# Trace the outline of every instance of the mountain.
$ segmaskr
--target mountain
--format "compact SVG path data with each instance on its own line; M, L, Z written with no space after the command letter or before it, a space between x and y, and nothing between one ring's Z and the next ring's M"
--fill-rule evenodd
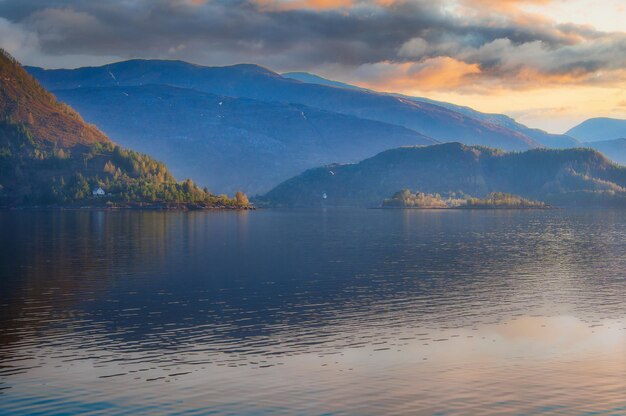
M573 128L569 130L566 134L576 138L582 142L590 142L612 140L626 137L626 120L607 118L593 118L585 121Z
M452 194L484 197L493 192L504 192L557 205L579 204L602 205L620 204L626 206L626 167L616 165L605 158L602 154L590 149L570 149L556 150L540 149L509 153L498 150L455 143L448 143L424 147L406 147L389 150L356 164L342 165L330 165L310 170L281 184L259 200L267 204L283 206L354 206L371 207L380 206L383 200L404 189L432 194L438 193L448 195Z
M371 92L376 94L376 91L337 81L332 80L313 74L305 72L289 72L285 73L280 74L286 78L296 80L305 83L323 85L340 88L347 89Z
M111 141L94 126L86 124L78 114L68 106L57 101L55 97L44 89L6 52L0 50L0 115L5 122L19 123L25 125L33 136L51 146L71 147L77 145L107 144Z
M166 162L175 175L193 177L197 182L208 185L213 191L231 193L240 189L250 193L266 192L277 184L307 169L336 161L355 162L390 148L406 145L435 144L434 140L403 127L317 109L298 104L268 103L250 99L228 97L165 85L144 85L140 86L86 87L56 91L57 97L78 109L91 122L95 123L118 142L124 145L152 155Z
M148 156L121 148L110 141L106 135L93 126L86 124L79 114L66 105L59 102L30 76L17 61L4 51L0 49L0 207L47 204L79 204L98 205L108 202L113 204L152 203L192 203L206 206L237 205L237 201L222 197L216 197L200 189L189 180L178 184L164 165ZM92 190L98 190L97 194L109 194L99 198L92 198Z
M584 143L585 146L592 148L602 153L612 160L622 165L626 165L626 138L619 139L609 140L603 141L599 141Z
M508 129L526 136L534 140L543 146L551 148L567 148L579 146L579 141L567 135L551 134L539 129L533 129L515 121L515 120L507 115L483 113L466 106L462 106L421 97L416 97L399 94L390 93L390 95L418 102L436 105L454 111L482 122L496 125ZM285 77L307 83L323 85L347 89L374 92L374 91L344 83L327 79L314 74L303 72L291 72L282 74Z
M83 68L72 70L45 70L38 68L28 69L44 86L56 92L64 88L138 86L152 84L166 85L237 98L248 98L266 102L295 103L323 110L391 124L399 125L440 141L460 141L470 144L480 144L510 150L523 150L542 146L538 141L527 135L493 123L481 121L456 111L433 104L380 93L308 83L286 78L269 70L255 65L245 64L223 67L206 67L178 61L144 60L132 60L99 67Z

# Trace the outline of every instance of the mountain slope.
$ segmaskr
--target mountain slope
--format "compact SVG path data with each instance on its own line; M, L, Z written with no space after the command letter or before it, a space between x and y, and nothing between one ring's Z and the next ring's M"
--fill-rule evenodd
M569 130L566 134L576 138L582 142L590 142L612 140L626 137L626 120L607 118L593 118L587 120L575 127Z
M332 80L319 76L315 74L304 72L288 72L286 73L282 73L281 75L286 78L296 80L305 83L324 85L334 87L355 90L366 91L371 92L375 92L375 91L353 85L350 84Z
M526 135L495 124L481 121L455 111L434 104L373 92L340 88L301 82L283 77L267 69L247 64L224 67L205 67L177 61L132 60L100 67L71 70L43 70L39 68L29 68L30 72L48 88L54 91L80 87L125 86L155 84L175 86L226 96L250 98L268 102L297 103L324 110L402 126L419 132L440 141L460 141L470 144L479 144L511 150L522 150L542 146L536 140Z
M592 148L602 153L612 160L623 165L626 165L626 138L622 138L620 139L609 140L603 141L599 141L584 143L584 147L585 146Z
M404 145L428 145L436 142L411 130L402 127L316 109L296 104L267 103L249 99L225 97L193 90L161 85L83 88L56 91L59 98L82 111L87 119L96 124L123 145L151 154L166 162L175 174L191 177L203 184L209 184L214 191L230 193L240 189L250 193L266 192L277 184L307 169L336 161L355 162L387 149Z
M0 92L0 206L14 206L48 204L72 204L77 203L102 204L108 201L114 203L171 203L191 203L214 206L221 205L236 205L236 201L214 196L196 186L190 180L178 184L164 165L145 155L122 149L109 140L101 131L84 123L79 115L66 105L58 103L55 98L38 84L9 54L0 50L0 78L2 85ZM93 189L100 187L110 196L99 199L91 198Z
M24 124L32 134L41 140L51 144L65 147L80 144L108 143L109 139L95 127L84 123L80 115L69 107L61 103L51 94L46 91L6 52L0 50L0 113L5 121Z
M533 129L526 126L505 115L483 113L466 106L462 106L421 97L415 97L398 94L388 94L413 101L431 104L449 109L482 122L497 125L524 135L536 141L542 145L551 148L566 148L575 147L580 144L577 140L572 137L565 135L551 134L539 129ZM372 91L352 85L327 79L316 75L304 72L291 72L282 74L284 77L307 83L324 85L339 88L372 92Z
M481 147L470 147L455 142L425 147L410 147L388 150L357 164L347 165L331 165L310 170L285 182L266 194L262 200L270 204L288 206L379 206L384 199L403 189L429 193L449 194L453 192L482 198L492 192L504 192L556 204L626 204L626 168L612 163L599 153L589 149L546 150L540 149L519 153L509 153Z

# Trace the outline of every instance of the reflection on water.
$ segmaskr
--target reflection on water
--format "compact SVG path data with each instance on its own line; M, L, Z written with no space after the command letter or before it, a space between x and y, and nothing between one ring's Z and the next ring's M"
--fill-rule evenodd
M0 414L69 413L309 414L456 413L583 413L626 414L626 213L617 211L543 211L539 212L330 210L321 211L195 212L190 213L75 211L1 212L0 220Z

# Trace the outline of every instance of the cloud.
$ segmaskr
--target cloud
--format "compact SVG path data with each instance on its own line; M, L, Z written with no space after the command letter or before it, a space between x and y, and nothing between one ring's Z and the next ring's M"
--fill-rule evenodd
M431 50L430 46L428 42L422 38L416 37L405 42L398 51L398 55L401 57L414 58L420 58L424 56Z
M463 0L462 3L472 8L476 8L482 10L494 10L512 12L519 10L519 7L525 5L547 5L555 0Z
M354 4L353 0L256 0L256 3L259 5L261 10L272 11L306 9L320 10L331 9L343 9L352 7Z
M255 62L277 70L317 70L330 67L342 69L343 78L386 89L403 88L437 89L462 88L491 90L495 88L528 88L577 83L606 85L626 82L626 34L601 32L591 27L571 24L559 24L543 16L524 12L522 6L547 4L549 0L455 0L437 2L417 0L111 0L104 2L86 2L78 0L48 0L44 5L38 0L0 1L1 31L0 44L19 55L22 50L27 63L42 65L58 62L71 66L112 58L174 58L212 65Z
M354 78L361 80L359 84L365 87L377 90L399 91L417 89L424 91L442 89L449 89L459 87L470 81L473 76L481 72L477 65L468 64L448 57L429 58L421 63L397 63L385 62L363 65L357 68L353 74Z
M14 23L0 16L0 47L8 51L20 61L26 63L35 63L39 65L50 67L59 67L67 65L68 62L75 62L81 65L100 65L120 58L112 55L73 54L57 56L53 50L42 50L42 36L27 25L22 23ZM52 39L63 39L67 36L62 33L56 33L51 30L46 32L43 37L44 41Z
M16 58L21 59L29 53L38 48L38 40L36 36L27 30L20 24L13 23L4 18L0 17L0 46L5 49L15 54Z
M87 36L92 37L100 31L100 36L105 36L105 28L96 17L84 12L76 11L70 8L62 9L46 8L35 12L27 18L24 22L29 28L36 33L41 41L47 44L52 45L81 36Z

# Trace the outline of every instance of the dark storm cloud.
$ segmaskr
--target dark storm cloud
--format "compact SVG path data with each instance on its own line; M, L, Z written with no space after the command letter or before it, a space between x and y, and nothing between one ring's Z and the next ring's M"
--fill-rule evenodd
M393 49L397 49L408 37L449 24L436 9L430 9L417 4L406 14L392 9L360 7L347 13L336 10L316 11L306 10L264 11L255 3L241 0L213 1L197 6L181 1L110 1L99 4L70 0L52 2L41 8L41 2L27 0L15 11L5 2L0 8L0 15L19 17L18 21L39 35L41 47L45 52L75 54L94 53L132 55L168 55L173 51L187 49L184 53L206 55L213 53L245 57L261 58L286 53L295 55L296 61L327 62L355 64L394 58Z
M9 1L0 1L0 34L4 23L7 40L14 32L28 40L27 46L45 55L179 58L206 64L227 64L246 61L257 62L278 70L306 69L329 65L352 68L384 62L388 64L423 63L431 59L446 57L471 65L477 65L486 77L511 77L524 71L551 76L571 75L579 77L602 70L619 70L626 64L626 39L623 34L603 33L588 27L572 25L557 25L545 20L501 14L452 12L443 2L407 1L381 6L372 0L355 1L351 7L316 9L290 8L277 0L268 7L268 1L258 3L252 0L217 0L204 2L188 0L117 0L99 1L59 0L39 1L31 0Z

